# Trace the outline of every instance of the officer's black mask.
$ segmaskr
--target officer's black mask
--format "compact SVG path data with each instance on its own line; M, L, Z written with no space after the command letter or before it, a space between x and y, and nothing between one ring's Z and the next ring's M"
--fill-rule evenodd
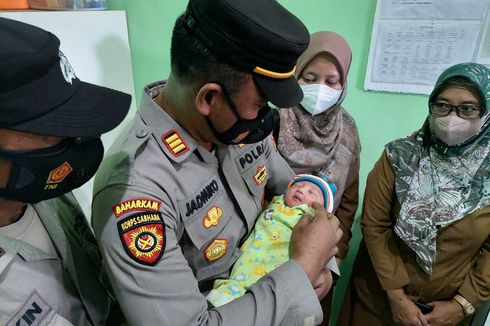
M263 140L271 133L274 128L275 123L277 123L277 117L267 104L259 110L257 117L253 119L242 119L235 105L231 99L225 87L219 83L216 83L221 86L223 95L227 102L229 107L236 117L237 121L230 128L224 132L218 132L213 125L208 116L205 117L215 136L221 143L229 145L235 145L239 143L246 144L256 143ZM249 133L247 136L239 141L235 139L241 134L248 131Z
M94 175L102 160L104 149L100 137L87 139L77 138L69 138L54 146L47 148L25 151L10 151L0 150L0 157L13 163L8 182L6 188L0 188L0 197L7 199L28 203L34 203L60 196L84 184Z

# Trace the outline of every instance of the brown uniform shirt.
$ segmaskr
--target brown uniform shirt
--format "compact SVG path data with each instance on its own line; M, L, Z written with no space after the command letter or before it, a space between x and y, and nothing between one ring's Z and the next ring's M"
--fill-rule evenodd
M458 292L476 307L490 298L490 207L485 207L439 231L437 237L437 256L431 277L425 274L417 264L414 252L397 237L393 230L400 208L399 204L394 194L395 178L388 158L384 152L368 176L364 199L361 227L364 237L359 250L353 273L353 283L358 299L378 315L391 318L391 314L385 293L387 289L404 288L406 294L414 300L426 302L451 299Z

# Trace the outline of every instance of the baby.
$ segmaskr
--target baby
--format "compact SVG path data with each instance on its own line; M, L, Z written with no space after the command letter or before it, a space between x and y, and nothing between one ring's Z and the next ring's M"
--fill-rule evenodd
M305 213L314 216L314 209L310 207L314 201L323 205L328 212L333 211L333 195L335 191L335 186L316 176L305 174L298 174L291 181L285 194L274 197L266 209L261 213L256 222L255 227L241 247L243 253L233 266L229 279L219 279L214 282L214 289L208 294L207 299L214 307L223 305L244 294L248 288L263 276L288 260L290 253L289 248L292 229L299 220ZM328 263L326 267L339 276L339 270L333 257Z

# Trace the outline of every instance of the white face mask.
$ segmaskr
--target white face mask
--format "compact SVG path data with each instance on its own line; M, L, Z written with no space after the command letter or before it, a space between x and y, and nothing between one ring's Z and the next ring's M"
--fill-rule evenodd
M338 101L343 90L337 90L332 88L325 85L315 84L310 84L308 85L300 85L302 89L304 94L304 98L301 102L302 107L313 116L322 113L330 108L335 105Z
M459 145L479 133L484 123L487 119L487 117L483 117L479 119L464 119L452 114L443 117L431 115L430 118L430 127L433 133L442 141L449 146Z

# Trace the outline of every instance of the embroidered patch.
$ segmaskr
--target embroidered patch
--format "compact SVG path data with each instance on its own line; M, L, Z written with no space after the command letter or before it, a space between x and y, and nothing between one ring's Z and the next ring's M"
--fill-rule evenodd
M60 67L63 75L65 79L70 85L73 83L72 80L77 78L73 68L67 59L63 52L59 51L60 63Z
M267 173L266 167L264 165L260 165L257 169L255 176L254 174L254 179L257 185L259 185L263 183L263 182L266 178L268 174Z
M189 150L189 148L187 145L178 133L177 131L173 130L171 130L162 136L162 139L164 143L169 150L175 157L179 156L183 154Z
M225 239L215 238L204 250L206 260L209 262L215 261L219 259L225 255L226 254L227 244L227 240Z
M73 171L73 169L68 162L65 161L65 162L58 167L52 170L50 173L46 182L48 184L58 183L62 182L65 177Z
M115 216L118 217L126 213L134 211L159 211L160 207L160 201L153 200L148 198L133 198L135 199L130 199L122 202L112 207Z
M204 186L199 192L195 194L195 197L190 200L191 201L186 202L186 218L192 214L197 210L202 208L220 189L217 181L213 179L210 183Z
M158 262L164 252L165 246L165 225L160 212L140 212L123 219L117 223L120 238L127 254L135 261L142 264L152 266Z
M204 218L203 219L203 225L205 228L209 228L213 226L217 226L222 215L222 211L221 207L213 206L207 212Z
M52 309L39 295L35 290L27 300L11 319L6 323L6 326L23 325L28 325L33 326L40 325L43 320Z
M248 147L246 151L244 151L240 157L236 159L238 162L241 169L245 170L247 166L251 166L255 162L263 155L264 155L264 145L261 143L254 146L252 146Z

